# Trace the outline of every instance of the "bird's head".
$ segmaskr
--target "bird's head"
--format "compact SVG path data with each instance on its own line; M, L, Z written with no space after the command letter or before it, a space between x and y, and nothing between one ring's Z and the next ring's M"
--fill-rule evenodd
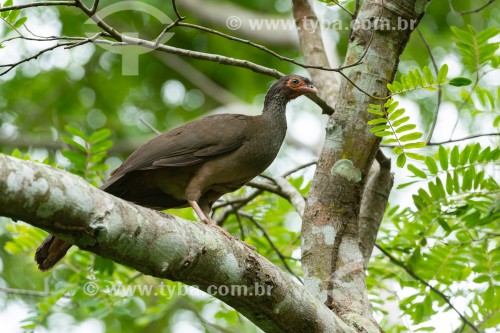
M300 96L306 94L317 94L318 92L317 88L315 87L309 79L298 75L289 75L281 78L273 84L269 90L266 96L266 100L278 99L287 102Z

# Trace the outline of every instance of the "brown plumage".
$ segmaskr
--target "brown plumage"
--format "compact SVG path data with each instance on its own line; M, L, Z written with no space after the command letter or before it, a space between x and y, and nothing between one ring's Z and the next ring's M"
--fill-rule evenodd
M186 124L154 138L133 152L120 167L113 171L110 178L100 189L121 198L143 206L159 210L191 206L202 222L218 228L229 237L228 233L213 223L209 216L213 203L226 193L236 190L265 170L276 157L286 134L286 103L302 94L317 93L316 89L307 78L291 74L282 78L274 83L266 95L262 114L257 116L249 116L238 114L224 114L209 116ZM48 270L63 257L71 245L54 237L50 234L37 250L35 258L40 270Z

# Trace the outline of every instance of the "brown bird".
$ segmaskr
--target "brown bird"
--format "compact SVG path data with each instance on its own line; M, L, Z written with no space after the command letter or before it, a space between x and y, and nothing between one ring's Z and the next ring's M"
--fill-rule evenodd
M289 101L304 94L317 94L317 90L308 79L297 75L289 75L280 79L273 84L266 94L262 115L250 116L238 114L223 114L209 116L186 124L154 138L134 151L119 168L113 171L108 181L100 189L121 198L143 206L159 210L191 206L202 222L220 229L226 236L233 237L223 229L213 223L209 215L213 203L223 195L238 189L265 170L276 157L285 137L287 127L286 118L286 106ZM37 249L35 259L40 270L44 271L50 269L65 255L71 244L49 235Z

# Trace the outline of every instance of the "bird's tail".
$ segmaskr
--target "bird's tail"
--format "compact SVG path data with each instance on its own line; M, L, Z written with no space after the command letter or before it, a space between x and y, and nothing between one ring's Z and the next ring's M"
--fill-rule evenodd
M38 264L38 268L42 271L46 271L52 268L58 261L64 257L67 251L72 245L66 242L56 238L52 235L48 235L42 243L37 249L35 255L35 260Z

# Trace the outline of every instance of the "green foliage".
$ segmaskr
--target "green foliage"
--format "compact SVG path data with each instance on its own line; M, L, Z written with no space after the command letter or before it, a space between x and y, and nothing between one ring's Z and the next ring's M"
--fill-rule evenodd
M21 10L7 10L9 11L4 11L0 13L0 18L11 27L15 29L17 29L23 26L26 22L27 21L27 17L22 17L18 18L20 13L21 13ZM4 2L3 6L0 6L1 7L6 7L14 5L12 0L8 0ZM2 45L1 42L0 45Z
M500 43L496 42L490 42L488 41L497 36L500 31L496 26L477 32L470 24L465 29L461 29L452 25L450 28L453 33L454 39L456 43L456 46L462 57L462 62L470 72L479 72L479 70L487 64L494 60L496 50L499 48Z
M488 171L494 169L500 162L500 148L483 147L478 143L467 145L461 149L457 145L447 150L441 145L434 156L428 156L425 160L424 166L408 164L408 169L416 180L399 186L399 190L415 183L425 182L413 195L413 207L388 207L378 242L381 247L388 251L421 278L437 289L444 292L454 302L451 297L477 295L470 302L467 317L477 321L484 321L481 326L484 329L498 325L498 321L494 320L500 302L499 273L497 268L500 263L498 231L500 227L500 187L494 175ZM441 295L432 291L390 261L380 260L369 270L373 275L368 283L375 283L375 280L394 280L402 287L413 288L414 292L399 301L400 308L417 324L426 322L438 312L452 311Z
M96 186L105 176L104 172L110 167L102 163L107 155L107 151L112 147L113 143L109 138L112 132L108 129L102 129L95 132L89 136L79 129L68 125L65 128L70 135L62 135L61 139L73 149L71 150L62 150L62 155L71 161L72 165L70 171L83 177Z
M405 112L404 108L397 109L399 102L390 99L382 106L375 104L370 104L369 112L379 117L368 122L369 125L374 126L369 130L376 136L384 138L383 144L398 144L393 148L393 152L397 155L397 166L402 167L406 164L407 158L418 160L424 160L424 156L407 150L425 147L425 142L418 140L422 137L422 133L414 130L417 125L408 123L410 116L404 116Z
M473 82L468 78L462 77L457 77L447 81L446 77L448 72L448 67L445 63L439 70L437 78L434 76L428 66L424 66L423 70L421 71L417 68L407 73L407 75L401 75L400 79L395 81L391 84L387 85L388 90L394 95L411 91L422 88L431 91L437 90L437 87L447 84L454 86L467 86Z

